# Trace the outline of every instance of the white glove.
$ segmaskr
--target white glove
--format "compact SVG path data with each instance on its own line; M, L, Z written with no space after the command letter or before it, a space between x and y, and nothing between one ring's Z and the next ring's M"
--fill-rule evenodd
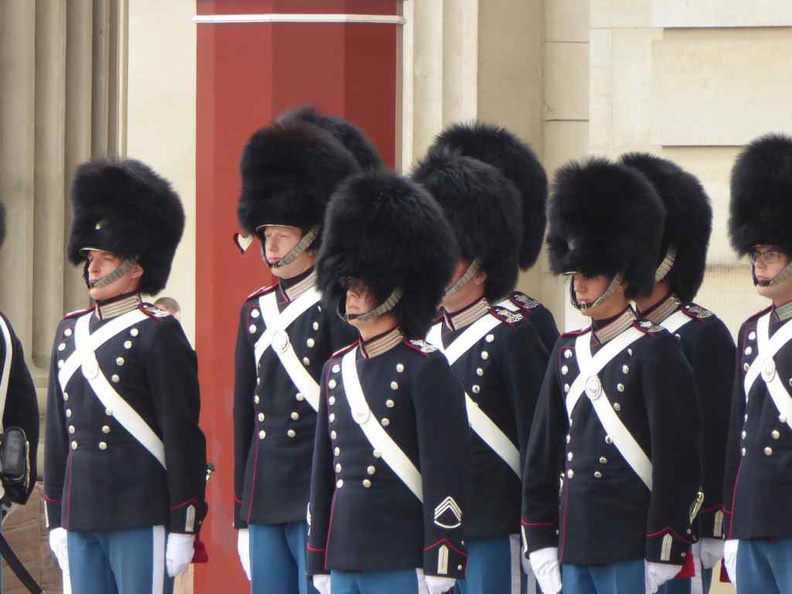
M735 539L725 540L723 556L724 554L724 564L731 582L736 585L736 569L739 540Z
M674 578L682 569L683 565L674 565L649 561L645 561L645 585L647 594L653 594L657 592L660 587L668 581Z
M312 577L313 585L315 589L319 591L320 594L331 594L331 576L328 574L317 574Z
M530 564L538 582L544 594L557 594L562 590L561 572L560 565L558 561L558 547L546 547L533 552L529 554Z
M166 548L166 566L169 577L176 577L186 571L193 557L194 551L194 541L195 537L193 534L169 533Z
M67 532L64 528L60 527L51 530L49 534L49 544L50 548L55 555L61 570L65 576L70 574L67 544Z
M237 542L238 553L242 567L248 580L251 581L250 555L249 536L249 530L247 528L238 530L238 544Z
M724 541L719 539L711 538L702 538L700 541L700 558L702 565L705 569L712 569L723 556L724 548Z
M425 579L429 594L442 594L447 592L455 586L456 582L454 578L435 576L425 576Z

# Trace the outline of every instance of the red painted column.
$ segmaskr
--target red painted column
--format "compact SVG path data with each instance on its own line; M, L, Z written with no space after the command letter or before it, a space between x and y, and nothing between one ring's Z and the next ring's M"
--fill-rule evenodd
M210 564L196 566L195 592L201 594L247 591L248 586L238 562L235 531L232 527L233 505L233 359L239 308L246 295L271 281L256 244L242 257L231 240L238 228L236 208L240 187L238 162L243 145L254 130L268 124L284 110L311 103L324 113L341 115L353 121L374 140L388 166L395 160L397 94L399 70L398 48L401 31L399 23L333 22L304 22L338 17L317 15L383 15L387 21L401 12L401 0L197 0L197 204L196 339L202 395L202 425L207 435L208 457L218 468L208 487L210 510L202 534L209 550ZM256 22L294 14L303 22Z

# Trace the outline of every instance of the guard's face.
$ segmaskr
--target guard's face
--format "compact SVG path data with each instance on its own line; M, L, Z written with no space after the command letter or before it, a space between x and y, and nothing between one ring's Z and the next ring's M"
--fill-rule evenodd
M573 288L577 302L580 304L588 304L592 303L602 295L607 289L610 283L610 278L604 275L600 275L592 277L587 277L578 273L573 276Z
M107 300L123 294L137 291L143 272L142 266L136 264L122 276L106 286L89 288L89 296L95 300ZM92 283L113 272L122 264L123 259L116 255L106 251L90 250L87 256L88 264L87 268L88 282Z
M308 270L313 264L313 253L310 249L306 250L290 263L280 267L271 266L277 263L283 258L297 245L304 235L303 231L297 227L274 225L268 225L260 232L259 236L263 244L265 258L270 267L271 272L275 277L287 279L292 278Z
M771 280L783 270L790 262L790 257L776 246L768 245L758 245L753 248L749 255L752 262L755 276L758 282L766 282ZM784 298L787 294L792 299L792 276L775 285L771 286L763 286L757 285L757 292L761 295L774 300L782 299L779 304L789 300Z
M361 315L369 312L377 307L377 300L375 295L361 279L352 278L347 279L346 302L346 314Z
M486 280L486 272L479 270L470 280L457 291L449 295L444 295L442 301L443 307L448 311L453 313L469 305L483 296ZM454 274L446 288L453 287L464 275L467 271L470 265L470 261L466 260L457 260Z

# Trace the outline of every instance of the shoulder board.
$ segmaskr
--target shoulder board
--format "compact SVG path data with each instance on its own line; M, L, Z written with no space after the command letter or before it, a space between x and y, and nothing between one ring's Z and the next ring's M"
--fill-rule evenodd
M357 346L358 346L358 341L356 341L340 349L332 354L330 358L337 358L342 356Z
M773 306L770 306L766 308L755 313L745 320L744 324L747 323L754 321L763 315L771 311L772 307Z
M433 346L423 340L413 339L406 339L405 342L408 346L422 353L426 354L431 353L437 351L436 347Z
M76 318L93 311L93 307L77 310L67 313L63 318L63 320L69 319Z
M581 328L565 332L561 334L560 338L569 337L575 337L590 332L591 328L589 327Z
M520 312L515 312L503 307L497 306L493 306L490 311L491 315L504 322L510 325L515 324L525 319L525 315Z
M690 303L682 306L682 311L687 315L693 319L702 320L713 316L714 314L709 310L694 303Z
M664 330L662 327L657 325L650 321L646 320L636 320L633 326L645 334L650 335L654 335L663 332Z
M521 292L513 292L509 298L509 300L519 307L524 310L532 310L542 305L540 302L525 294Z
M258 289L249 295L246 299L246 301L255 298L259 297L272 291L277 288L278 284L276 284L265 286Z
M171 317L171 313L165 310L163 310L150 303L144 302L140 304L139 309L145 314L151 318L160 319Z

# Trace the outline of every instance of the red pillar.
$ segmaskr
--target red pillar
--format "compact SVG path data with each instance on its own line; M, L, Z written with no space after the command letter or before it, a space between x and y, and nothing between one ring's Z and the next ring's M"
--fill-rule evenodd
M245 592L247 587L236 553L236 533L232 528L233 498L233 358L239 308L245 297L271 279L261 260L257 244L241 257L231 239L238 229L236 207L240 186L237 164L243 145L254 130L267 124L285 109L311 103L324 113L341 115L353 121L373 139L389 167L395 160L399 27L394 18L401 12L401 0L197 0L197 204L196 339L203 404L202 424L207 436L209 458L218 469L208 487L210 510L202 535L209 549L210 564L196 567L196 593ZM320 22L339 19L337 15L380 15L383 22ZM298 22L261 22L281 19ZM297 14L301 17L271 17Z

